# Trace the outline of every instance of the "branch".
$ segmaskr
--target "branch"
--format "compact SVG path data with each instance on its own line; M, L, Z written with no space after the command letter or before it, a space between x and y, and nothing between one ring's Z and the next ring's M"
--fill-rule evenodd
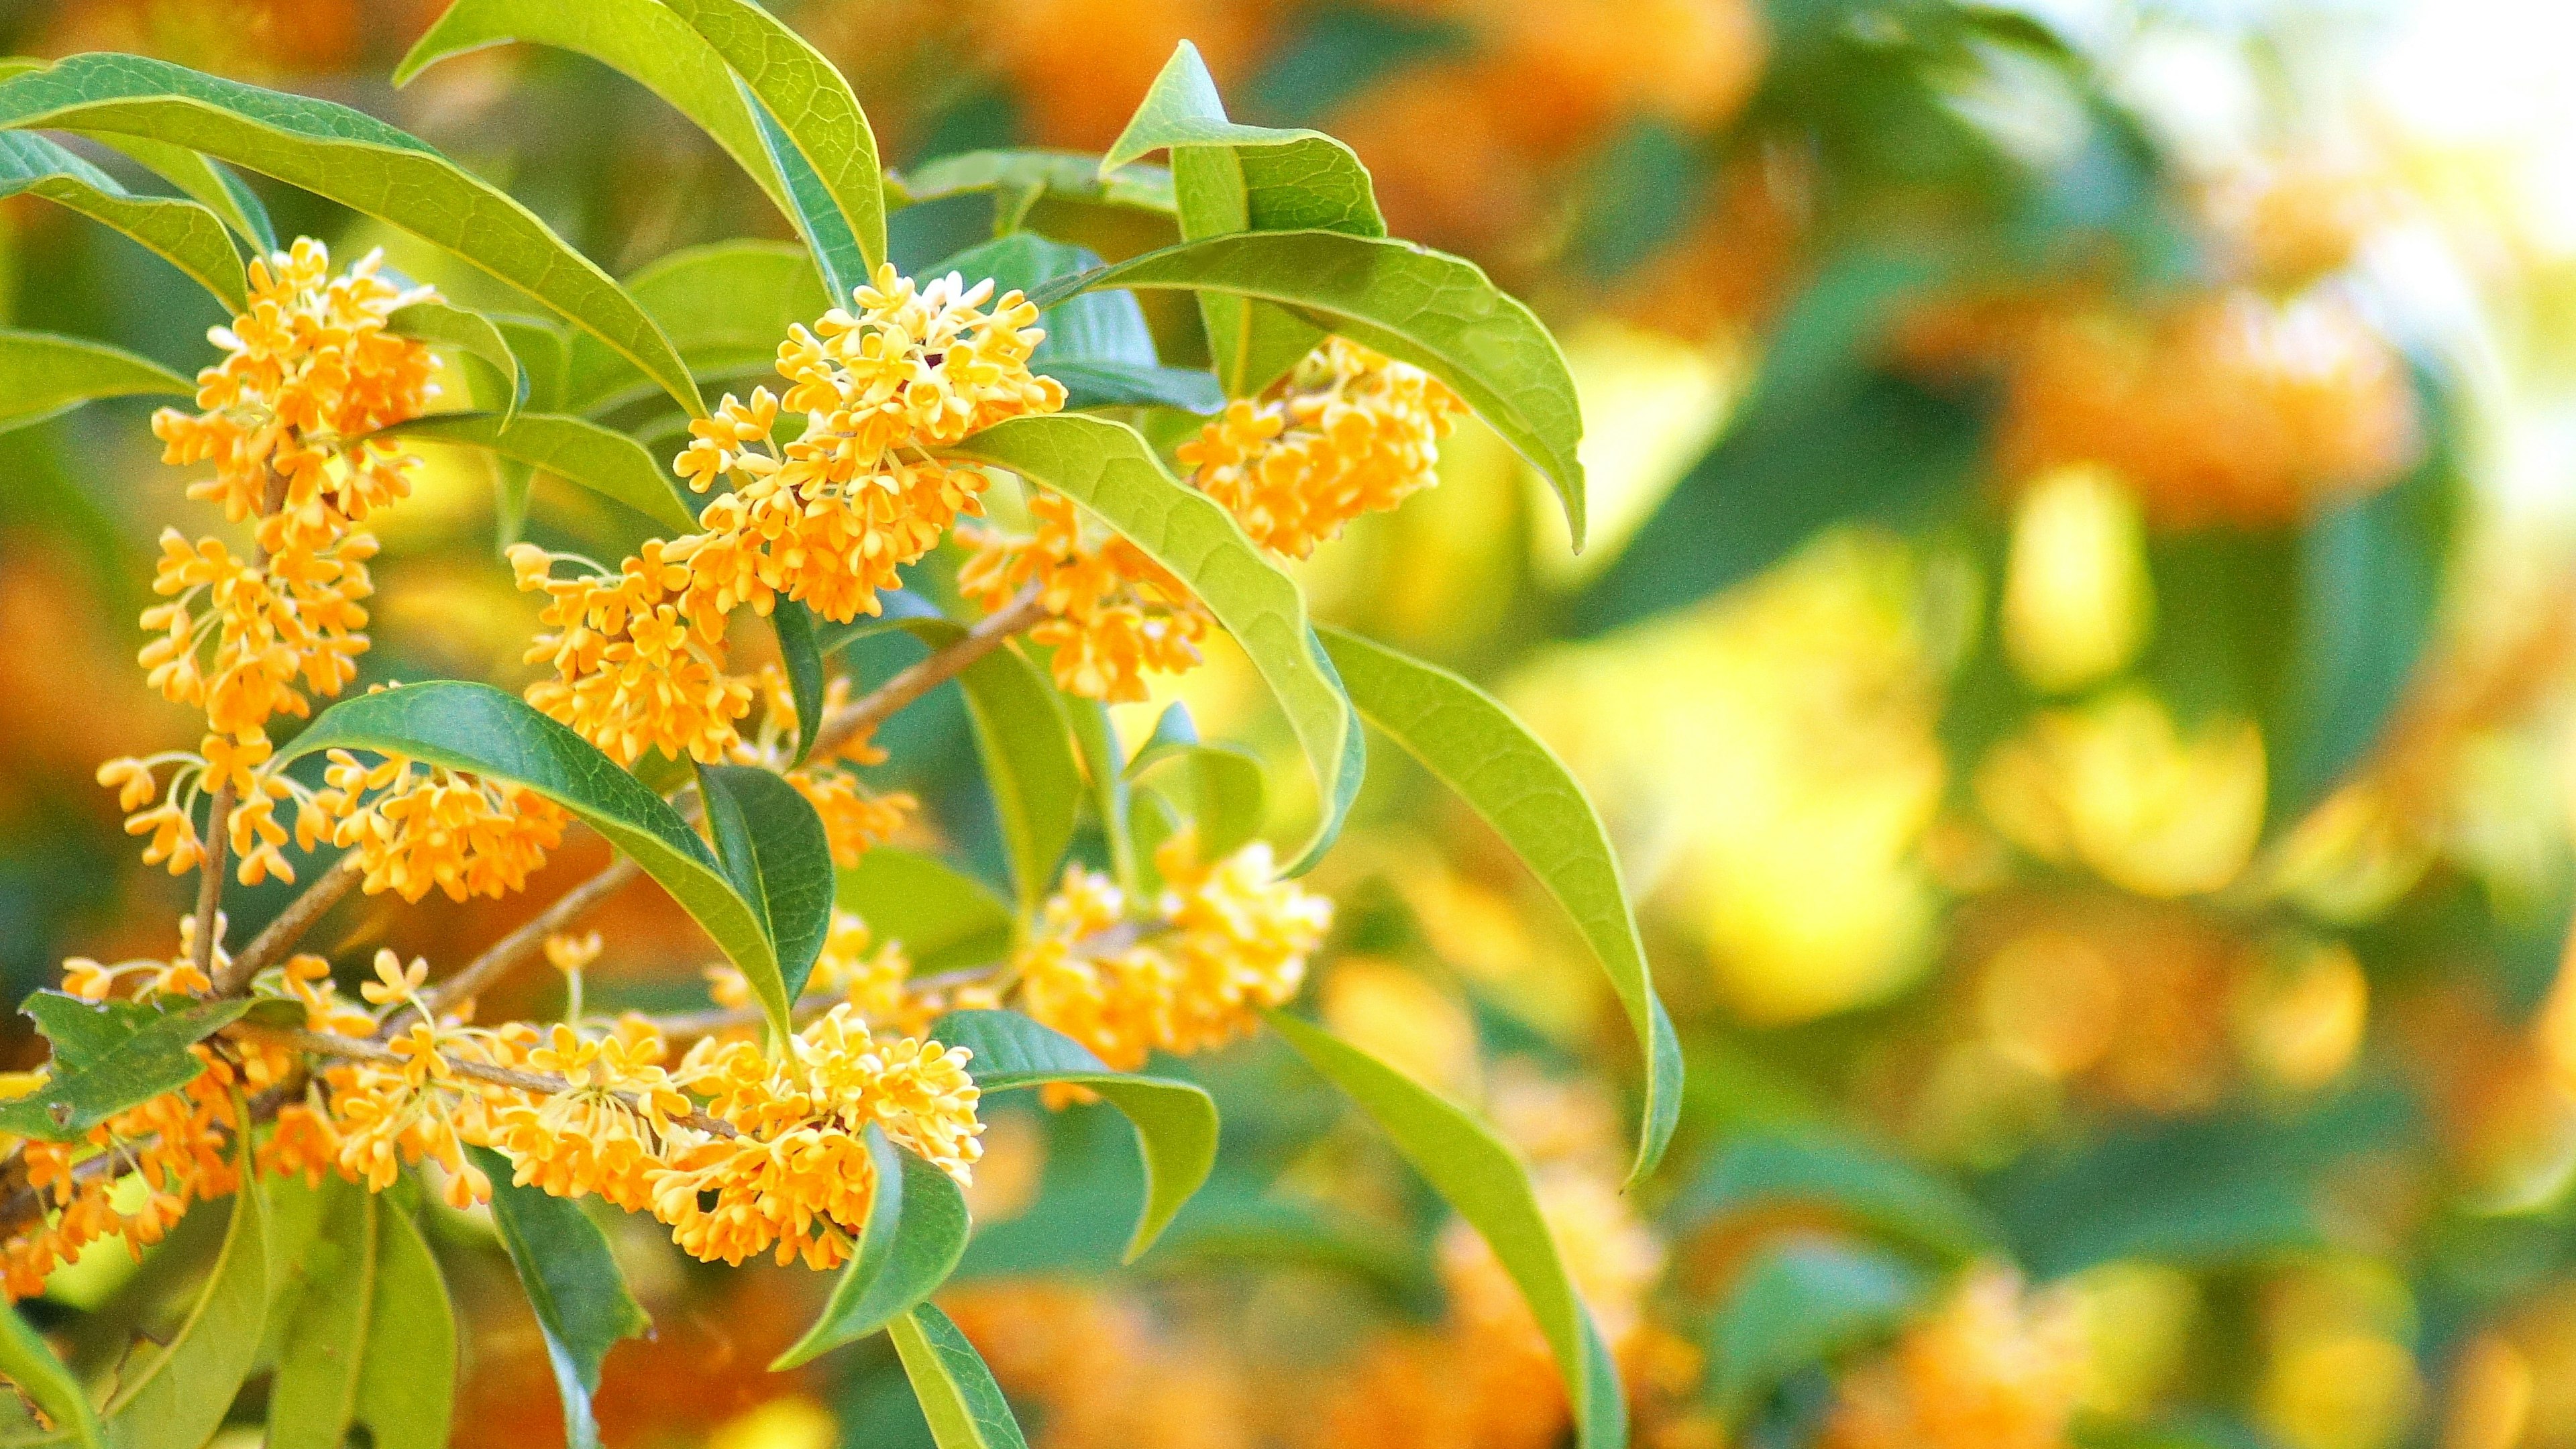
M422 999L432 1012L444 1012L454 1005L471 999L494 981L540 949L548 935L568 928L583 914L642 874L632 859L621 855L484 951L459 972L425 992ZM419 1014L408 1006L387 1019L377 1034L384 1040L406 1028Z
M237 1024L226 1029L227 1034L264 1039L285 1047L317 1055L398 1066L408 1065L409 1058L376 1041L310 1031ZM442 1061L455 1075L540 1096L555 1096L572 1090L572 1085L560 1076L520 1071L441 1054ZM686 1115L672 1118L674 1122L724 1139L740 1135L735 1125L695 1110ZM631 1107L642 1110L641 1105L625 1093L610 1093Z
M346 852L233 958L229 968L214 977L215 996L222 997L241 994L261 970L275 961L323 914L347 895L363 879L363 870L357 851Z

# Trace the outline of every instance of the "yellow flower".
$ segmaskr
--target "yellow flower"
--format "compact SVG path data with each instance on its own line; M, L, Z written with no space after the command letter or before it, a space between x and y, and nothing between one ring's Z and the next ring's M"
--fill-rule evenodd
M1255 541L1277 553L1303 559L1361 513L1394 509L1411 493L1436 482L1437 440L1449 432L1462 405L1447 387L1417 367L1396 362L1340 337L1331 337L1259 401L1239 399L1176 451L1177 460L1193 467L1192 484L1227 508Z
M975 550L958 572L958 589L990 611L1002 608L1025 585L1036 581L1047 617L1030 632L1031 643L1053 647L1052 672L1057 685L1069 693L1115 703L1145 700L1144 672L1182 673L1196 666L1209 618L1180 582L1125 539L1112 537L1095 546L1085 544L1076 507L1064 496L1040 491L1030 501L1035 533L1019 538L990 531L964 533Z
M522 787L391 755L370 767L345 751L330 751L325 790L316 793L298 822L298 834L307 849L320 838L359 852L363 890L372 895L390 890L415 903L435 887L458 902L479 894L496 898L521 888L560 840L569 816L560 806Z

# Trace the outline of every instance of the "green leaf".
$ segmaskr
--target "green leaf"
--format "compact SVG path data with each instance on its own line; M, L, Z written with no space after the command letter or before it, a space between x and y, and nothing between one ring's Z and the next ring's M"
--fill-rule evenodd
M872 1122L865 1131L878 1186L857 1252L840 1275L820 1317L804 1336L769 1365L773 1372L796 1367L826 1352L876 1332L921 1303L950 1275L967 1245L972 1226L962 1192L948 1174L914 1154L890 1143Z
M1309 866L1334 839L1364 769L1363 746L1355 714L1308 622L1304 599L1297 585L1251 543L1221 506L1174 480L1135 431L1115 422L1075 414L1016 419L981 431L951 450L960 456L1000 466L1075 500L1180 579L1240 644L1284 711L1317 784L1320 818L1295 870Z
M84 402L102 398L138 395L171 395L194 398L194 384L157 363L103 343L52 333L0 329L0 430L38 421Z
M57 1426L57 1439L89 1449L105 1449L104 1429L78 1381L15 1307L0 1305L0 1375Z
M775 949L775 964L769 972L745 972L781 1041L792 1031L789 1017L828 935L835 888L828 838L815 807L781 775L757 767L701 764L698 777L719 859L741 898L752 905Z
M388 320L388 329L396 334L451 348L490 365L503 379L503 391L507 400L499 416L499 429L506 434L515 415L530 401L531 381L500 329L482 314L439 301L420 301L398 310Z
M781 597L774 602L770 617L797 716L797 752L789 768L805 765L822 725L827 685L823 655L819 647L814 616L802 603Z
M1171 152L1179 224L1186 241L1245 231L1324 230L1366 237L1386 236L1368 172L1350 148L1321 132L1244 126L1229 121L1215 85L1193 44L1181 41L1130 123L1101 162L1104 171L1162 148ZM1325 330L1289 310L1226 293L1202 293L1199 302L1218 376L1231 396L1249 396L1265 387L1321 342Z
M1618 995L1641 1053L1646 1080L1638 1151L1629 1182L1642 1181L1660 1160L1678 1119L1684 1082L1681 1049L1654 986L1617 857L1598 813L1564 764L1502 705L1463 679L1349 633L1327 629L1321 635L1357 708L1468 803L1516 852L1572 920Z
M1129 781L1168 804L1197 830L1197 850L1201 859L1211 861L1230 854L1258 834L1265 817L1263 773L1258 759L1238 748L1224 745L1149 745L1129 768ZM1140 841L1140 855L1149 849Z
M1175 408L1206 417L1222 410L1226 399L1223 386L1213 374L1194 369L1145 364L1069 359L1034 363L1035 370L1062 383L1067 390L1066 409L1075 411L1130 406Z
M470 175L414 137L351 108L228 81L143 57L90 53L0 81L0 128L52 127L136 135L184 146L298 186L420 236L525 292L629 358L694 415L705 411L697 389L666 339L609 278L507 194Z
M1563 1375L1581 1449L1605 1449L1626 1441L1626 1412L1615 1368L1569 1277L1523 1166L1477 1118L1319 1026L1273 1010L1264 1017L1302 1058L1366 1112L1430 1186L1483 1237L1532 1309Z
M1057 868L1071 842L1084 785L1057 694L1043 674L1017 651L1007 646L993 651L960 674L959 681L984 765L1021 908L1033 912L1052 886Z
M378 1249L378 1280L369 1354L358 1385L356 1420L372 1431L371 1449L443 1449L449 1442L458 1355L458 1330L453 1306L429 1245L412 1215L389 1203L382 1207Z
M1024 212L1027 203L1042 195L1066 200L1171 214L1176 210L1171 178L1166 168L1133 164L1104 172L1097 156L1088 153L1038 149L996 149L971 151L937 158L890 180L890 185L911 205L985 191L997 192Z
M890 1336L939 1449L1028 1449L1002 1393L981 1358L951 1320L935 1306L924 1303L889 1324Z
M770 371L790 324L812 322L835 301L809 256L800 248L775 242L745 240L682 249L635 271L622 284L671 339L688 366L700 376ZM632 365L586 335L571 340L565 409L594 415L650 395L650 383Z
M34 194L112 227L168 261L209 290L235 314L247 306L247 275L219 216L191 200L131 195L109 175L50 140L20 132L0 133L0 198L23 193Z
M30 1010L52 1030L66 1030L69 1021L82 1020L80 1033L57 1039L76 1042L71 1056L56 1065L54 1075L33 1093L0 1103L0 1132L58 1142L77 1142L102 1121L151 1098L187 1085L203 1070L203 1063L187 1049L240 1017L250 1004L246 1000L194 1001L171 1007L127 1005L101 1012L50 992L30 1000ZM94 1012L96 1020L83 1020L81 1014Z
M293 1178L270 1185L279 1226L292 1218L313 1220L278 1270L271 1310L284 1320L269 1400L268 1449L338 1449L354 1425L364 1424L378 1449L438 1449L447 1443L458 1345L453 1310L429 1249L413 1219L391 1198L333 1176L312 1190ZM282 1231L272 1246L288 1248Z
M521 413L514 418L491 412L432 413L380 430L378 437L455 443L485 448L506 459L561 478L626 506L680 534L695 530L695 520L672 477L632 438L581 418L561 414Z
M1711 1385L1722 1415L1738 1423L1773 1386L1796 1371L1857 1346L1894 1328L1921 1301L1926 1287L1921 1274L1901 1260L1874 1250L1797 1240L1766 1251L1746 1268L1711 1322L1708 1333Z
M712 852L668 803L573 731L492 686L464 681L429 681L347 699L329 708L280 752L280 763L333 748L393 753L525 786L565 807L627 854L694 917L737 968L754 984L779 981L779 959L756 909L737 892Z
M1090 801L1108 849L1113 876L1126 888L1133 889L1136 883L1136 863L1129 828L1129 795L1123 769L1124 759L1116 728L1106 706L1099 701L1065 696L1059 702L1067 716L1090 792Z
M1143 312L1131 294L1093 291L1068 299L1042 314L1046 335L1031 357L1031 368L1066 385L1068 409L1120 406L1173 406L1207 415L1223 408L1224 392L1213 375L1195 369L1161 367ZM934 274L955 271L971 282L991 278L999 291L1032 291L1047 282L1102 265L1089 249L1020 231L958 253L931 269Z
M859 914L877 938L903 941L916 971L926 974L994 963L1010 951L1017 921L1011 906L978 881L931 857L889 846L873 846L855 867L839 872L836 896L839 907Z
M657 0L456 0L420 38L393 71L393 84L403 87L428 67L460 54L514 41L545 45L585 55L637 81L693 121L736 161L793 220L797 220L785 186L767 158L756 123L722 57L684 21Z
M1681 1194L1671 1209L1676 1220L1689 1223L1784 1203L1817 1204L1837 1209L1881 1232L1958 1261L1992 1250L2001 1240L2000 1230L1983 1207L1957 1188L1893 1156L1858 1143L1817 1136L1758 1135L1742 1139L1719 1152Z
M823 55L789 28L747 0L665 0L673 12L705 38L738 75L814 171L849 227L866 266L872 270L887 259L884 190L873 132L848 83Z
M926 621L934 621L962 635L962 627L951 624L935 605L908 590L879 591L878 595L879 614L859 615L846 622L817 621L816 638L818 651L827 659L854 641L899 629L911 631ZM917 636L935 648L952 635L924 633Z
M232 170L192 150L136 135L105 135L93 137L164 178L188 196L215 213L261 255L273 254L282 248L270 217L260 197Z
M842 214L823 179L749 86L737 78L736 83L760 133L765 156L783 180L791 216L836 306L847 304L857 289L871 281L869 266L849 220Z
M1583 425L1572 379L1556 342L1527 307L1494 286L1474 264L1402 241L1309 231L1241 233L1188 241L1052 285L1033 299L1043 308L1077 292L1109 287L1221 291L1301 309L1345 336L1438 376L1554 484L1578 551L1585 536L1584 473L1576 451Z
M233 1196L226 1232L202 1291L158 1347L141 1347L118 1377L116 1389L102 1410L113 1443L121 1449L201 1449L223 1422L258 1353L267 1306L268 1284L265 1205L258 1185L243 1162L244 1187ZM59 1434L46 1442L72 1442Z
M931 1036L946 1045L967 1047L973 1054L967 1068L985 1094L1064 1082L1091 1090L1124 1114L1136 1130L1147 1178L1147 1200L1124 1256L1131 1262L1143 1253L1206 1179L1213 1167L1220 1128L1215 1103L1202 1088L1179 1080L1112 1071L1079 1042L1012 1010L953 1011L934 1024Z
M599 1437L590 1402L597 1389L602 1360L616 1341L645 1333L651 1321L629 1290L601 1229L571 1200L551 1196L536 1186L513 1184L510 1161L486 1147L468 1147L467 1153L492 1181L492 1219L540 1325L561 1394L569 1449L598 1449Z

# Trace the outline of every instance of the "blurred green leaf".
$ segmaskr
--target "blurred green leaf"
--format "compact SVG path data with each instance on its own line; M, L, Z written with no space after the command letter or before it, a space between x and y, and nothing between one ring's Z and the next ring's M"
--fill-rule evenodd
M131 195L109 175L50 140L22 132L0 132L0 199L22 193L36 195L113 228L168 261L209 290L235 314L247 307L246 274L222 220L211 210L191 200Z
M692 532L696 524L672 477L638 444L625 435L575 416L524 412L513 418L487 412L432 413L381 430L376 437L455 443L486 448L504 458L560 478L631 508L663 527L681 533Z
M896 1349L939 1449L1028 1449L1005 1398L978 1354L946 1314L925 1302L888 1325Z
M1447 383L1471 408L1549 478L1564 508L1574 545L1579 551L1585 535L1584 473L1576 451L1582 428L1579 403L1559 345L1526 306L1497 289L1474 264L1404 242L1313 230L1241 233L1188 241L1052 284L1035 297L1043 308L1076 293L1109 287L1227 292L1309 311L1319 323L1389 356L1418 365Z
M1011 947L1017 921L1010 905L977 881L928 856L882 845L871 848L858 865L838 873L837 900L840 907L859 914L878 938L903 941L916 971L929 974L998 962Z
M1819 1135L1760 1135L1740 1139L1721 1149L1675 1199L1670 1212L1675 1222L1690 1224L1791 1202L1834 1208L1882 1234L1958 1261L1994 1249L2002 1237L1991 1215L1966 1193L1893 1155L1856 1142Z
M1637 1155L1628 1181L1633 1185L1652 1173L1673 1133L1682 1101L1683 1060L1672 1026L1656 993L1618 860L1598 813L1569 771L1539 739L1492 698L1459 677L1343 631L1326 629L1322 637L1363 717L1386 732L1462 798L1505 839L1569 916L1622 1001L1644 1064L1646 1085Z
M717 856L738 895L752 907L775 951L773 973L745 971L779 1041L791 1033L790 1015L828 936L835 892L834 870L826 830L815 808L795 786L776 773L753 766L699 764L698 779Z
M988 654L958 676L979 748L1022 910L1034 911L1053 885L1056 869L1070 844L1084 788L1067 725L1046 675L1007 645Z
M139 1346L116 1375L115 1386L102 1411L110 1442L122 1449L201 1449L223 1422L259 1351L267 1305L268 1281L265 1203L245 1160L245 1188L232 1196L225 1236L201 1288L175 1326L156 1342ZM49 1444L77 1442L75 1431L64 1430L32 1443Z
M1240 749L1221 745L1174 745L1149 746L1133 763L1128 778L1137 790L1159 796L1197 830L1196 853L1204 861L1219 860L1257 836L1265 820L1264 779L1259 759Z
M1549 1344L1565 1383L1580 1449L1602 1449L1627 1442L1627 1416L1616 1368L1573 1285L1525 1170L1509 1149L1472 1115L1326 1030L1283 1012L1271 1011L1264 1018L1306 1062L1353 1101L1385 1132L1398 1151L1447 1203L1483 1237L1528 1304Z
M1146 1201L1125 1253L1127 1262L1141 1256L1210 1175L1218 1146L1219 1123L1215 1105L1203 1088L1173 1079L1114 1071L1076 1041L1015 1011L952 1011L933 1025L932 1036L944 1045L966 1047L972 1054L969 1071L985 1094L1050 1084L1066 1084L1085 1088L1118 1109L1133 1124L1146 1166Z
M0 1374L57 1426L56 1440L86 1449L106 1449L105 1432L80 1383L13 1305L0 1308Z
M507 194L474 177L412 136L345 106L249 86L137 56L89 53L0 81L0 127L53 127L142 136L188 147L277 178L416 234L535 298L627 357L694 415L704 404L668 341L610 279Z
M652 1322L631 1293L601 1230L573 1200L551 1196L536 1186L515 1184L510 1160L485 1147L467 1147L468 1155L492 1181L491 1217L541 1328L560 1394L569 1449L599 1449L599 1435L591 1404L605 1355L617 1341L645 1333Z
M1711 1390L1727 1419L1739 1423L1763 1394L1791 1373L1856 1346L1893 1329L1920 1301L1926 1288L1921 1275L1902 1260L1865 1248L1795 1240L1766 1250L1739 1274L1709 1326Z
M773 372L776 355L792 324L811 323L836 302L807 253L796 247L768 241L740 240L680 249L630 274L623 283L638 305L661 326L691 371L706 377ZM595 416L650 396L650 383L630 363L586 334L571 339L562 407Z
M1080 152L1034 149L993 149L962 152L930 160L890 180L890 187L912 205L986 191L995 192L1022 212L1039 196L1169 214L1175 210L1171 176L1164 167L1134 164L1104 171L1097 156Z
M286 1198L317 1195L315 1232L280 1269L280 1286L271 1310L286 1318L269 1399L269 1449L338 1449L352 1427L363 1423L378 1449L436 1449L447 1442L456 1360L456 1328L452 1308L427 1245L409 1216L385 1196L329 1175L318 1190L291 1179L271 1183L281 1221L287 1214Z
M195 396L194 384L161 365L106 344L58 334L0 329L0 431L40 421L81 403L102 398L141 395Z
M96 1007L47 991L31 998L25 1007L51 1038L71 1047L47 1081L29 1093L0 1103L0 1132L48 1141L79 1142L108 1117L193 1081L205 1066L188 1048L239 1018L250 1004L245 1000L191 1001L169 1006L119 1003Z
M1076 414L1015 419L986 429L950 450L959 456L1008 468L1033 483L1066 494L1179 578L1240 644L1284 710L1317 783L1322 813L1297 869L1311 863L1336 835L1365 765L1357 720L1308 624L1303 596L1294 582L1254 547L1219 505L1174 480L1134 431L1117 423Z
M831 1350L876 1332L924 1301L953 1272L966 1247L972 1226L961 1190L943 1171L912 1153L890 1143L872 1122L865 1134L876 1173L876 1195L856 1251L838 1279L821 1315L805 1335L769 1365L773 1372L793 1368Z

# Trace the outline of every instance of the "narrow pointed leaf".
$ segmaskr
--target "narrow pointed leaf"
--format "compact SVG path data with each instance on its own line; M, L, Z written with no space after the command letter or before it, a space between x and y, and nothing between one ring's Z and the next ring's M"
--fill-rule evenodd
M915 204L990 190L1007 196L1046 195L1066 200L1170 214L1175 210L1172 177L1164 167L1134 164L1104 171L1095 154L1043 149L994 149L958 153L929 161L889 183L909 202Z
M1113 874L1123 887L1132 888L1135 880L1135 859L1128 826L1129 794L1123 767L1122 747L1107 706L1096 700L1067 697L1062 700L1083 767L1093 809L1107 845Z
M1062 1082L1087 1088L1126 1115L1137 1134L1147 1176L1147 1199L1125 1254L1129 1262L1142 1254L1204 1182L1214 1166L1220 1120L1213 1099L1196 1085L1172 1079L1113 1071L1077 1041L1014 1011L953 1011L933 1025L932 1036L945 1045L966 1047L973 1054L967 1068L985 1094Z
M265 202L233 170L194 151L138 135L114 134L94 137L160 176L218 216L261 256L282 250Z
M104 172L52 141L24 132L0 132L0 198L23 193L36 195L114 228L165 259L209 290L235 314L245 309L247 296L246 273L219 216L193 200L133 195Z
M1619 1381L1590 1315L1576 1293L1523 1166L1506 1146L1471 1114L1322 1028L1275 1010L1265 1018L1301 1057L1361 1108L1432 1188L1483 1237L1521 1293L1543 1330L1564 1380L1581 1449L1607 1449L1626 1442L1626 1413Z
M1008 421L970 437L951 452L1009 469L1034 483L1068 495L1178 577L1242 646L1287 717L1317 784L1319 819L1296 869L1308 867L1336 835L1365 765L1357 718L1306 618L1305 601L1296 584L1250 542L1220 505L1174 480L1134 430L1106 420L1073 414Z
M57 1426L56 1441L87 1449L105 1449L105 1432L81 1385L44 1340L12 1305L0 1306L0 1374Z
M820 1317L804 1336L769 1366L781 1372L876 1332L927 1299L952 1272L965 1249L972 1228L962 1191L943 1171L914 1154L890 1143L873 1123L866 1134L879 1185L857 1252L845 1267Z
M367 1359L358 1384L355 1418L371 1432L371 1449L442 1449L449 1444L458 1360L458 1331L453 1305L428 1243L411 1215L388 1203L383 1209L378 1241L378 1277Z
M1739 1275L1709 1328L1711 1390L1726 1420L1738 1424L1768 1390L1790 1374L1892 1329L1918 1303L1927 1287L1922 1275L1905 1262L1881 1251L1832 1243L1793 1241L1765 1252Z
M265 1203L259 1185L244 1162L244 1187L232 1197L226 1233L202 1290L158 1348L146 1344L122 1372L104 1410L111 1441L124 1449L202 1449L224 1420L258 1353L267 1306L268 1276Z
M1584 473L1576 452L1583 425L1573 383L1557 344L1529 308L1494 286L1473 263L1401 241L1308 230L1240 233L1184 242L1058 283L1031 298L1043 308L1079 291L1108 287L1221 291L1306 310L1333 331L1437 375L1551 481L1566 513L1574 545L1580 549L1585 534Z
M856 289L870 282L870 268L849 219L843 213L823 179L747 83L735 80L758 130L766 158L782 180L790 216L836 306L846 304Z
M753 906L775 948L775 966L770 972L745 971L780 1038L791 1030L789 1016L828 935L835 885L828 838L814 806L784 777L760 767L701 764L698 777L719 859L739 895Z
M164 62L128 55L88 54L0 80L0 128L54 127L106 134L131 134L180 145L289 183L406 230L513 285L626 356L693 414L705 411L696 387L665 337L608 277L506 193L471 175L416 138L351 108L216 78Z
M541 413L450 412L429 414L383 430L376 436L463 444L487 449L501 457L563 479L629 507L676 533L693 531L696 522L673 479L640 444L625 435L575 416Z
M1265 784L1259 760L1240 749L1219 745L1170 746L1149 760L1140 752L1141 767L1130 771L1132 785L1166 802L1195 829L1199 858L1213 860L1228 855L1258 834L1265 818ZM1150 854L1150 847L1140 839L1139 855Z
M803 604L781 597L772 606L771 621L796 712L798 731L797 755L790 763L791 768L804 765L822 726L827 683L813 615Z
M1084 786L1068 728L1048 680L1024 657L1008 646L994 651L962 673L959 680L983 761L1022 910L1033 911L1046 895L1072 838Z
M150 360L103 343L52 333L0 329L0 430L40 420L79 404L102 398L139 395L194 396L195 387L188 379Z
M1187 241L1253 230L1328 230L1375 238L1387 234L1366 168L1346 145L1319 132L1233 124L1194 45L1181 41L1129 125L1102 160L1104 170L1168 147L1171 154L1179 228ZM1248 396L1260 391L1322 341L1324 330L1296 312L1229 293L1202 292L1198 299L1217 373L1229 395Z
M938 1449L1027 1449L1025 1439L989 1369L954 1323L936 1307L925 1302L891 1323L889 1332Z
M77 1142L107 1118L158 1095L184 1087L201 1073L205 1065L187 1048L240 1017L250 1007L248 1000L234 999L158 1007L123 1006L101 1014L106 1030L85 1040L70 1058L58 1063L54 1075L31 1093L0 1103L0 1132L51 1141ZM49 994L39 1000L58 1002L64 999Z
M379 1239L386 1214L379 1195L332 1175L316 1190L291 1179L272 1189L284 1196L313 1192L320 1197L316 1230L292 1262L280 1264L280 1296L292 1298L269 1400L268 1449L339 1449L356 1417L361 1378L368 1358L379 1284Z
M466 681L429 681L351 698L329 708L280 752L280 763L333 748L394 753L525 786L563 806L625 852L696 919L727 957L754 983L778 982L779 958L754 909L735 889L712 852L669 804L573 731L496 688Z
M873 132L846 79L821 54L788 27L748 0L666 0L669 8L707 40L737 74L811 168L845 220L866 266L872 270L886 259L884 188Z
M489 364L502 378L505 402L498 419L500 429L506 432L518 411L528 403L532 383L499 327L480 313L438 301L422 301L397 310L388 320L388 329L399 335L449 347Z
M616 1341L645 1333L651 1321L629 1290L600 1228L571 1200L551 1196L536 1186L513 1184L510 1161L488 1148L468 1147L467 1152L492 1181L492 1219L541 1327L561 1393L569 1449L598 1449L599 1436L590 1401L597 1389L602 1361Z
M1679 1117L1683 1071L1680 1047L1654 986L1617 856L1597 811L1562 762L1502 705L1465 680L1349 633L1326 628L1321 634L1361 715L1393 738L1469 804L1514 849L1573 922L1621 1000L1644 1064L1645 1085L1639 1145L1629 1182L1642 1180L1658 1164Z

